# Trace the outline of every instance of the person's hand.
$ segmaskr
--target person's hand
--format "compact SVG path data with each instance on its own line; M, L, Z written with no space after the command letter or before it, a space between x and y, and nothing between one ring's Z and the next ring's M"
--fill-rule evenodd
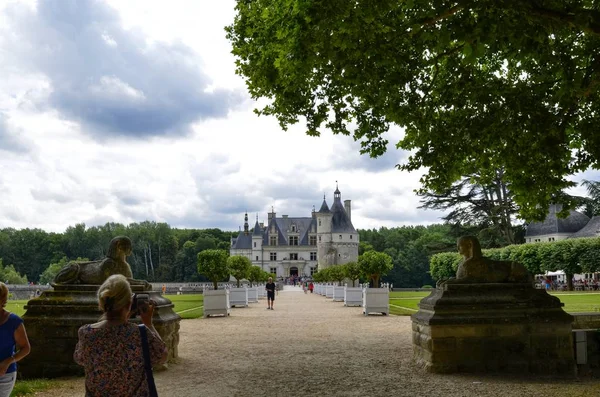
M0 376L6 375L5 374L8 368L13 361L12 362L12 358L8 358L0 362Z
M150 300L146 303L142 303L139 308L140 316L141 319L145 326L152 326L152 321L154 309L156 305L155 301L151 300Z

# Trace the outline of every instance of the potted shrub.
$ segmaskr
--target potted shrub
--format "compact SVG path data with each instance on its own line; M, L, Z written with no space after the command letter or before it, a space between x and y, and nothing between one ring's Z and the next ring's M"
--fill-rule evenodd
M258 285L258 282L262 279L264 271L260 267L256 266L251 266L250 270L247 277L251 287L248 288L248 299L250 303L257 302L259 297L262 297L261 290Z
M246 256L237 256L232 256L227 259L227 264L231 274L235 278L237 283L237 287L230 290L230 304L232 307L239 306L248 307L248 288L239 286L242 279L248 278L252 265L250 261Z
M345 273L345 277L353 282L351 287L346 286L344 293L344 306L362 306L362 288L355 286L361 274L361 270L357 262L350 262L345 265L344 269Z
M333 292L332 297L333 301L344 301L344 287L341 282L345 279L345 274L344 265L335 265L329 268L328 267L329 273L329 278L338 284L333 286Z
M204 317L220 314L228 316L230 314L229 293L227 289L218 290L218 282L229 277L230 273L227 264L228 255L226 251L213 249L201 251L198 255L198 272L212 281L214 290L204 290Z
M363 292L363 311L365 315L372 313L381 313L385 315L389 314L389 288L379 288L379 281L381 277L389 272L393 267L392 259L388 254L374 251L368 251L359 256L358 262L361 272L367 280L372 282L373 288L366 287Z

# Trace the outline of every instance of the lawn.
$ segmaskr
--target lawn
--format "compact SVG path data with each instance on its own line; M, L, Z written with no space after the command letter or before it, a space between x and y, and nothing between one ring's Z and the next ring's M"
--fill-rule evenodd
M165 295L165 297L171 300L175 306L174 310L184 319L191 319L198 318L203 316L203 294L187 294L185 295Z
M564 292L554 293L550 293L559 298L564 304L564 310L570 313L585 312L600 312L600 293L596 292ZM404 291L400 292L390 292L390 313L400 315L409 315L414 313L419 309L417 305L422 298L429 295L429 291Z
M192 295L164 295L173 302L175 306L174 310L179 313L182 319L189 319L198 318L203 316L203 294L194 294ZM25 313L24 304L25 306L28 300L9 300L5 309L20 316L21 316Z

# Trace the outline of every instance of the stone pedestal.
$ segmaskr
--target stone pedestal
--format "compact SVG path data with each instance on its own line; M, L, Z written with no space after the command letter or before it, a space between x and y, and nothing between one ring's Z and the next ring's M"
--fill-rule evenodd
M534 289L530 284L451 284L436 289L420 302L418 312L412 316L414 362L430 372L439 373L470 372L494 372L574 375L576 371L574 359L571 326L574 318L562 310L563 305L558 298L549 295L543 290Z
M98 285L57 285L51 290L43 292L40 297L28 301L23 319L31 346L31 353L19 363L19 375L24 378L52 378L62 376L83 375L83 368L74 362L73 355L78 339L78 329L83 325L97 322L102 314L98 307L97 293ZM148 293L151 299L157 303L154 313L153 322L156 329L167 346L170 362L178 357L179 328L180 316L175 313L171 301L164 297L157 291L143 291L141 286L133 286L132 291L138 293ZM140 323L139 316L129 321Z

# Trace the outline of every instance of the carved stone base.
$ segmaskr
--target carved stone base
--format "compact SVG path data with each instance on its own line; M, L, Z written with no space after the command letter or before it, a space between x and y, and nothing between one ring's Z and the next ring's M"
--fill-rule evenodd
M74 362L73 355L78 339L78 329L83 325L97 322L102 314L98 307L97 294L98 285L56 285L53 290L46 291L39 297L28 301L23 319L31 345L31 353L18 364L19 375L23 378L52 378L62 376L83 375L83 368ZM157 303L153 319L154 326L167 346L169 353L170 363L178 357L179 330L181 317L173 311L173 303L156 291L143 291L142 286L132 286L132 291L148 293L151 299ZM129 320L136 323L140 322L139 317Z
M453 284L438 288L420 302L418 312L412 316L414 362L429 372L440 373L471 372L494 372L574 375L577 371L574 359L571 326L574 318L562 310L563 305L558 298L549 295L543 290L534 289L530 284Z

